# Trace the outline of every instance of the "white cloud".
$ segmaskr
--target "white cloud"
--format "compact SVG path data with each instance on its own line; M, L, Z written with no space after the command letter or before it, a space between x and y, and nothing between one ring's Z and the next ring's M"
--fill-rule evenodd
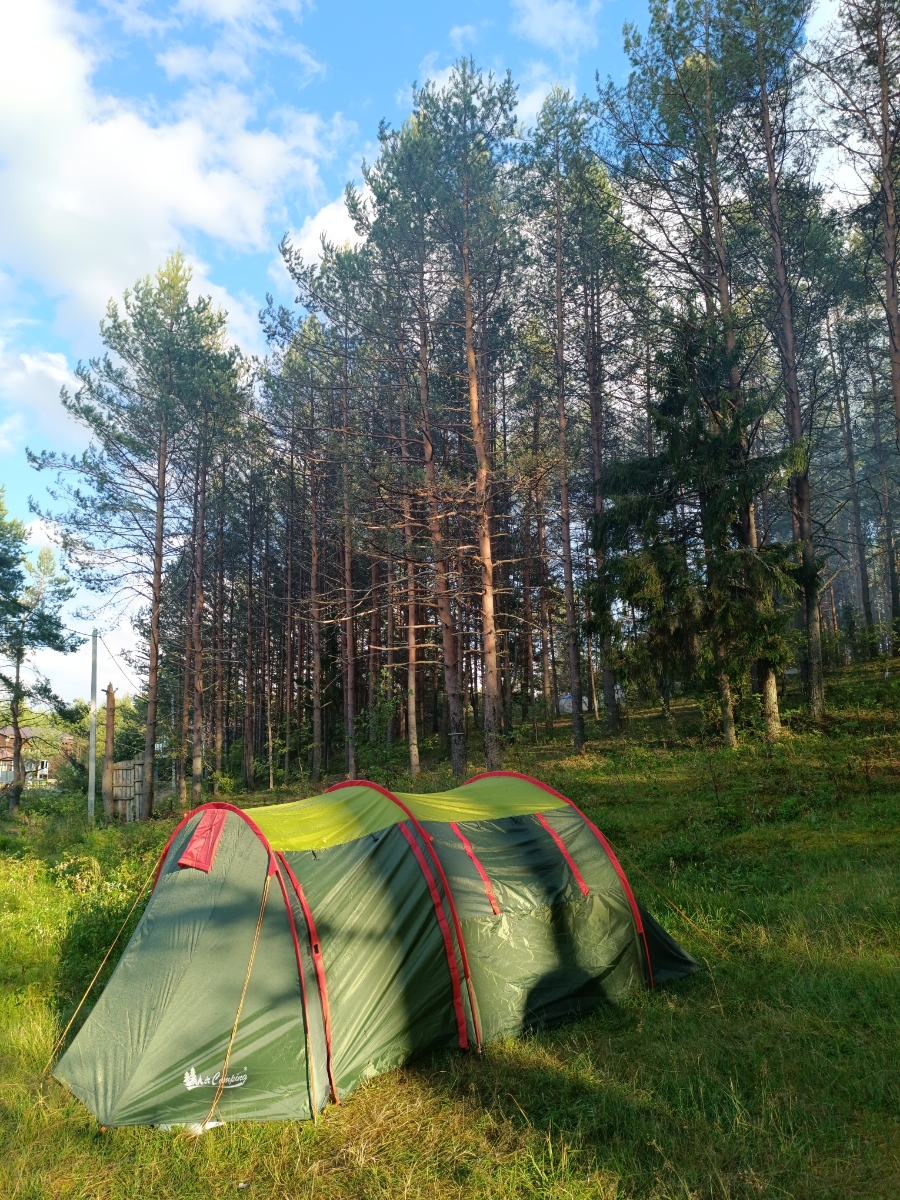
M39 517L27 523L27 544L35 549L41 549L46 547L55 548L54 527Z
M288 240L294 249L299 250L306 262L317 262L321 256L321 238L324 233L327 240L336 245L358 245L360 241L346 208L343 197L339 197L325 205L315 214L305 219L300 228L287 231ZM270 262L267 273L275 296L281 302L290 304L296 296L296 288L285 268L281 255L275 255ZM367 189L363 188L363 197L367 196Z
M437 52L432 52L423 59L419 66L419 82L420 86L427 82L432 82L438 90L444 88L449 81L453 68L453 63L442 68L437 68L436 64L439 56Z
M321 238L323 234L331 242L339 246L347 244L356 245L360 242L342 196L324 206L314 215L306 218L298 231L290 237L293 246L301 252L307 261L319 259L321 252Z
M562 78L544 63L539 61L530 64L522 74L518 96L517 113L519 120L527 126L533 124L546 98L557 85L575 94L576 88L576 81L574 77Z
M0 454L6 454L18 451L24 436L24 421L20 413L14 413L0 422Z
M145 37L163 33L177 24L177 19L170 13L165 19L145 12L141 0L101 0L102 8L119 21L125 33Z
M411 84L406 84L398 88L395 94L395 102L398 108L405 110L411 110L413 105L413 89Z
M75 19L59 0L34 0L7 8L5 36L0 44L0 258L14 280L28 278L56 300L64 328L93 329L109 298L155 267L167 252L201 234L237 250L259 250L271 244L271 223L287 223L282 198L287 192L313 198L322 192L317 162L332 155L349 127L340 117L328 123L315 115L288 109L277 114L277 128L259 126L256 105L232 85L193 89L167 117L152 118L133 105L95 91L90 78L96 62L79 38ZM249 11L249 5L207 5L210 14Z
M600 8L600 0L589 0L583 5L574 0L512 0L512 7L515 14L513 30L540 46L553 50L564 56L576 56L582 50L595 46L597 39L595 20Z
M460 51L467 42L475 42L477 34L475 26L468 24L464 25L454 26L449 33L449 37L456 50Z
M184 13L205 18L208 22L239 24L258 24L274 27L277 23L276 13L283 11L298 17L304 6L301 0L180 0L178 8Z
M175 44L157 56L157 61L170 79L182 77L192 80L206 80L219 74L234 79L248 79L251 74L248 56L237 47L219 41L210 47L181 44Z
M285 40L277 29L262 33L255 26L231 25L208 46L176 42L157 55L157 61L170 79L183 78L207 84L217 76L232 80L246 80L252 77L256 58L261 54L272 56L278 54L292 59L302 67L302 77L293 81L302 85L325 73L325 68L301 42Z
M64 386L71 390L78 384L63 354L39 350L35 352L7 350L5 342L0 341L0 396L13 411L0 424L0 453L18 452L30 431L60 436L67 450L86 444L84 433L66 413L59 401L59 390Z
M831 22L837 15L839 6L838 0L821 0L813 8L807 24L807 37L812 39L820 36Z

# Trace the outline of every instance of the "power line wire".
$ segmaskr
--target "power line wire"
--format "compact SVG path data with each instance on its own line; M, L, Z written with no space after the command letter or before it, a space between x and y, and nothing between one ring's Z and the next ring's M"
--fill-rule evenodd
M109 655L115 662L120 672L136 693L140 693L143 689L131 679L120 665L118 656L110 650L102 636L98 634L99 639Z

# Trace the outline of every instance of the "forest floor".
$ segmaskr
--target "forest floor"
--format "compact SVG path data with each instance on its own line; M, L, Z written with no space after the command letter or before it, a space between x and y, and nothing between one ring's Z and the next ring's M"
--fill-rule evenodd
M835 674L828 681L828 718L820 728L804 722L796 696L788 733L775 746L748 732L735 753L703 740L697 710L685 701L668 722L650 713L633 712L626 733L609 739L589 722L589 750L577 758L565 748L565 722L539 746L528 729L508 750L506 767L540 777L574 799L610 836L641 900L706 967L702 973L556 1030L488 1046L483 1056L442 1054L375 1079L313 1123L230 1124L196 1139L144 1127L102 1131L81 1105L41 1073L55 1041L173 827L171 817L145 826L89 830L79 815L36 806L0 823L0 1196L7 1200L198 1200L232 1196L366 1200L393 1197L603 1200L780 1197L811 1200L900 1197L900 741L900 676L884 679L884 664ZM431 791L450 782L440 767L394 786ZM666 904L657 887L689 916L696 929ZM241 800L271 803L271 793Z

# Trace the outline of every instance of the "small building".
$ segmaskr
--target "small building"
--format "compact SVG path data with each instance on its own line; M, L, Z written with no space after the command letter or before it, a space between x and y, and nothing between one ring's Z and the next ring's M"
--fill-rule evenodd
M22 726L20 732L22 739L22 755L26 782L48 782L51 777L52 759L58 751L55 743L59 743L59 751L65 752L73 743L72 735L55 736L56 730ZM0 729L0 785L13 783L14 728L10 725ZM68 738L68 747L65 744Z

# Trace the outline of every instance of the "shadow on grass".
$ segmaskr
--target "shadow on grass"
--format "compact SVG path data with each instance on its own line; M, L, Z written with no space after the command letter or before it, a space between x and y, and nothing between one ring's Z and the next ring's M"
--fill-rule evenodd
M622 1196L743 1198L786 1195L807 1200L853 1196L892 1197L900 1193L900 1162L884 1153L891 1143L896 1149L900 1082L883 1048L892 1041L900 1012L896 992L896 967L887 962L862 965L816 963L785 954L778 963L751 958L682 981L618 1007L601 1009L581 1022L487 1047L484 1058L446 1059L416 1067L423 1081L461 1103L469 1101L538 1144L556 1147L557 1163L564 1147L574 1179L617 1178Z

